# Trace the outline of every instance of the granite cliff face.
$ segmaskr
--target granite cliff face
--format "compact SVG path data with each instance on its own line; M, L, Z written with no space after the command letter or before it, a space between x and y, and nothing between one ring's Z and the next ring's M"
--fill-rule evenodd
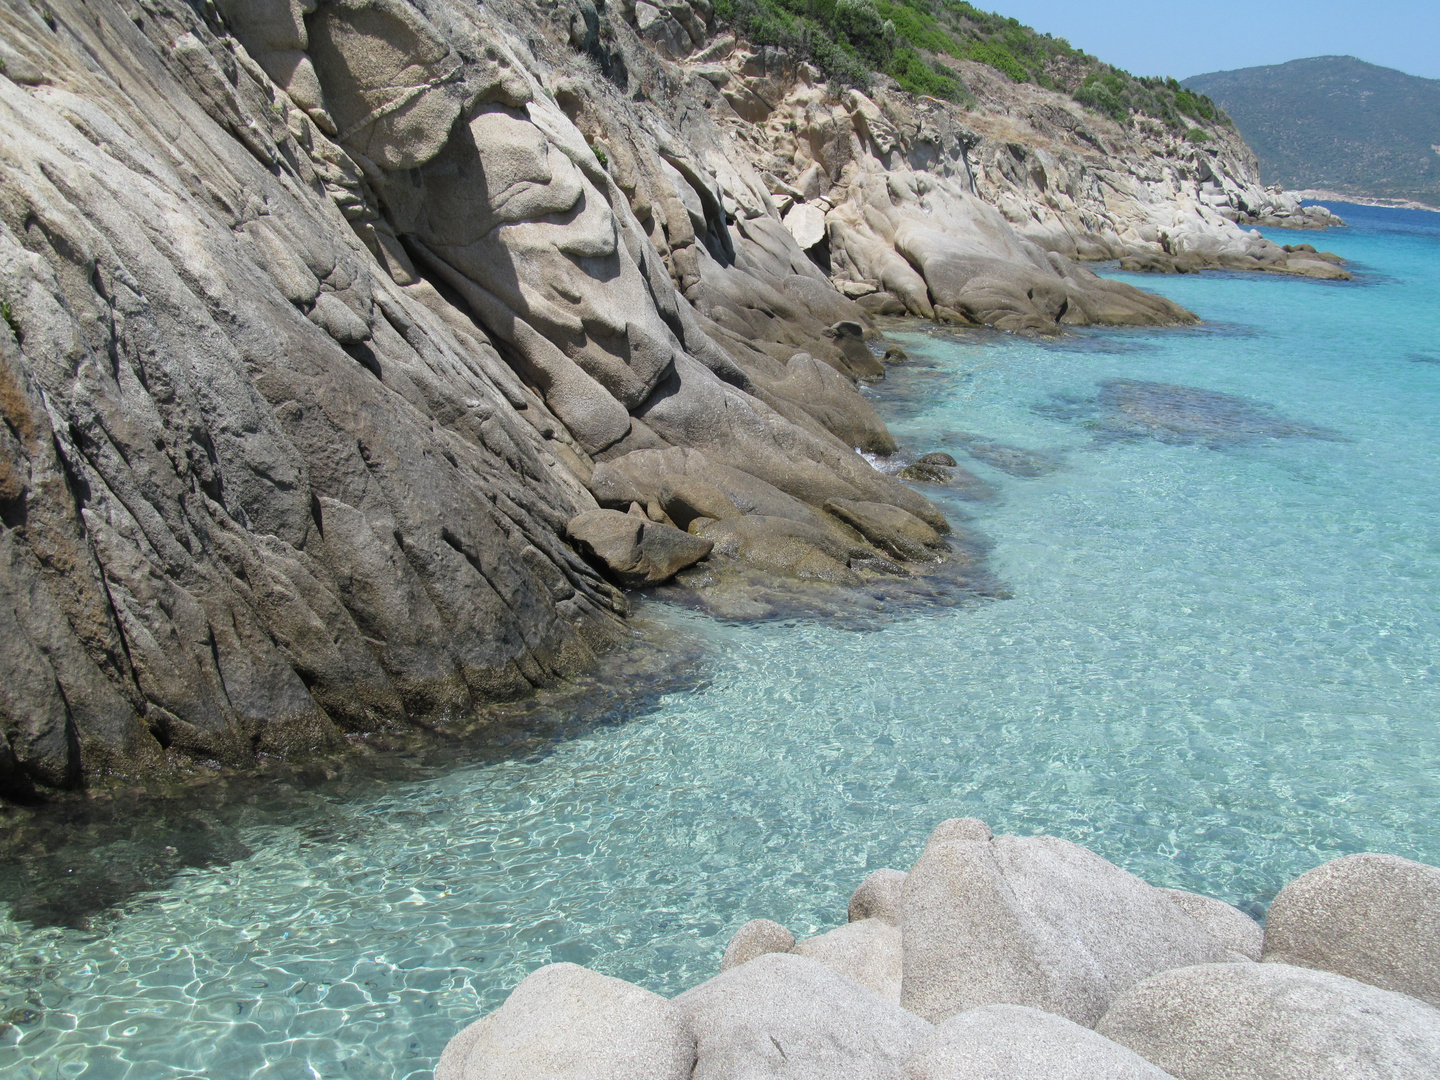
M870 313L903 311L1038 333L1084 323L1162 324L1194 321L1167 300L1095 277L1065 256L1164 251L1164 241L1116 227L1139 195L1108 190L1084 156L1055 156L1054 180L985 163L993 146L939 102L827 91L785 58L718 38L704 5L620 8L453 0L5 0L0 6L0 413L0 794L21 799L109 774L152 774L318 750L385 727L466 725L484 705L562 681L626 633L623 585L660 580L689 563L847 587L918 573L944 553L948 525L934 505L856 453L892 454L896 446L856 383L881 377ZM1030 223L1002 195L1043 205L1072 180L1090 192ZM1018 163L1055 150L1006 148Z

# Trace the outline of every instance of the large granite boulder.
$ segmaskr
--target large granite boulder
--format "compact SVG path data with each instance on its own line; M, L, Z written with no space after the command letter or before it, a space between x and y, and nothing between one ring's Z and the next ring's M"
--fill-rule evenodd
M819 961L889 1001L900 1003L903 958L902 933L896 925L878 918L850 922L829 932L800 941L793 951L798 955Z
M1171 968L1225 959L1229 951L1160 891L1080 846L1052 837L985 837L988 828L968 820L941 825L906 878L903 915L904 953L903 1006L934 1022L978 1006L1002 1003L1028 1005L1090 1027L1104 1012L1113 996L1150 975Z
M1440 869L1392 855L1366 853L1346 856L1310 870L1284 887L1270 905L1264 935L1264 959L1322 969L1390 990L1402 992L1440 1007Z
M644 989L566 962L540 968L518 984L500 1008L456 1035L445 1049L434 1073L437 1080L689 1080L696 1047L676 1004Z
M674 998L695 1039L697 1054L693 1080L781 1080L830 1080L841 1076L858 1080L898 1080L902 1065L931 1032L928 1023L817 961L791 954L774 953L760 956Z
M1276 963L1205 964L1167 971L1147 979L1117 997L1096 1027L1097 1033L1128 1047L1181 1080L1407 1080L1440 1075L1440 1011L1419 1000L1330 973Z
M937 1025L932 1036L905 1065L904 1080L1059 1080L1172 1080L1171 1075L1127 1048L1065 1018L1023 1006L990 1005L960 1013Z

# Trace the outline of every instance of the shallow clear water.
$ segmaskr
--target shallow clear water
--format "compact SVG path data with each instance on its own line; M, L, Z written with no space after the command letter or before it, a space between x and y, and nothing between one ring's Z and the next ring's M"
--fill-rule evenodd
M994 501L946 504L995 541L993 561L1014 597L978 608L927 612L863 633L820 624L721 625L676 609L650 613L710 642L705 681L622 723L600 727L526 757L331 796L313 824L254 825L244 837L248 858L179 874L165 890L139 895L86 931L1 921L0 1072L8 1078L349 1077L426 1079L445 1041L538 964L570 959L671 994L712 974L729 933L750 916L771 916L802 934L843 922L846 896L869 868L909 865L935 821L968 813L1003 831L1055 833L1084 843L1153 882L1204 891L1259 911L1284 881L1323 860L1367 848L1440 863L1440 532L1440 429L1440 216L1343 208L1352 230L1275 238L1317 242L1361 263L1363 276L1351 285L1223 275L1136 279L1205 316L1198 330L1098 332L1047 344L980 333L903 337L915 360L893 371L878 399L907 451L949 450L1000 491ZM1233 439L1224 423L1195 438L1116 423L1114 379L1180 385L1268 404L1255 417L1335 434ZM1050 454L1063 465L1041 476L1017 477L965 456L961 434ZM1207 422L1234 404L1190 397Z

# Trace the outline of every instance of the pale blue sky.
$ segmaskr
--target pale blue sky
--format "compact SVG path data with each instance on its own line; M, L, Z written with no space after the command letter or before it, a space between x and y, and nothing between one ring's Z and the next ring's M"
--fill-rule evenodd
M995 10L1042 31L1067 38L1071 44L1137 75L1163 74L1183 78L1213 71L1272 64L1319 55L1348 55L1427 78L1440 78L1440 0L1372 0L1368 3L1334 0L1203 0L1181 3L1159 0L971 0L982 10Z

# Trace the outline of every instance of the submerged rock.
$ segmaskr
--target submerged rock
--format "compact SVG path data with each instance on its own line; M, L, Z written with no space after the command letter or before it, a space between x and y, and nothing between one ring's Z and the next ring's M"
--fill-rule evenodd
M1078 421L1095 430L1097 438L1104 440L1151 438L1167 444L1197 444L1217 448L1264 439L1298 437L1335 440L1344 438L1337 432L1277 416L1271 407L1229 394L1179 385L1123 379L1102 382L1100 392L1092 399L1061 399L1035 408L1039 414L1063 420Z
M966 453L975 459L1013 476L1032 478L1047 475L1061 467L1061 462L1051 455L985 440L978 436L962 435L953 436L964 445Z

